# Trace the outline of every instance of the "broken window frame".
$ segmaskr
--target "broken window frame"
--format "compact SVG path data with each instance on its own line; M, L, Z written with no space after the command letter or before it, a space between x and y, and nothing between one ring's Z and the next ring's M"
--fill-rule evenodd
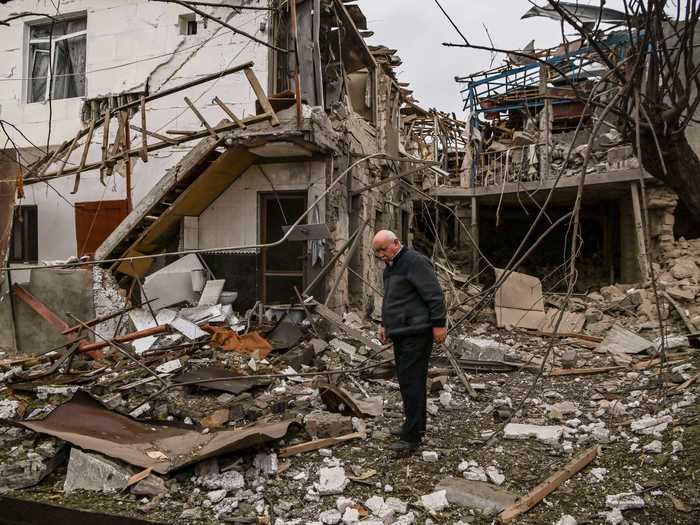
M87 27L87 15L83 14L56 22L28 24L28 37L27 103L38 103L47 101L49 97L53 100L57 100L84 97L86 90ZM32 32L39 28L55 26L70 22L76 22L84 20L85 29L75 31L61 35L55 35L44 37L32 37ZM70 57L63 64L59 63L59 57L65 56L66 48L71 54L71 46L81 41L83 39L80 61L77 72L56 73L61 70L58 66L63 66L63 71L73 67ZM49 54L49 60L45 76L33 77L37 54ZM34 93L35 82L44 82L44 87L43 97ZM60 87L56 80L65 77L66 83Z

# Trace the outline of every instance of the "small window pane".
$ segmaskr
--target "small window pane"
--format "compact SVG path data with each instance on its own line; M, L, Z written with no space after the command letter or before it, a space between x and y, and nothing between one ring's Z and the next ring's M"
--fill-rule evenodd
M49 67L49 57L48 44L40 44L31 46L32 52L32 62L30 72L30 102L44 101L46 94L47 79Z

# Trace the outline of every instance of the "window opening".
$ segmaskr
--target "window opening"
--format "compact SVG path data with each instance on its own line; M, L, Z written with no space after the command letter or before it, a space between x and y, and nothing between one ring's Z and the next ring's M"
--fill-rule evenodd
M85 96L85 79L87 24L87 16L61 21L50 23L29 25L29 85L28 102L41 102L47 100L50 94L52 100Z

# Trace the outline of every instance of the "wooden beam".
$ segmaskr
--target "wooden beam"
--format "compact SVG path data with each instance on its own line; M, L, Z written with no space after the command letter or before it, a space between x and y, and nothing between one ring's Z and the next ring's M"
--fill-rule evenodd
M623 366L612 366L610 367L588 368L579 368L565 369L559 368L551 370L548 375L551 376L585 375L591 375L616 371L628 368Z
M449 348L443 344L442 347L450 362L450 363L457 374L460 380L464 386L470 398L474 400L478 400L478 394L470 384L466 375Z
M283 448L279 450L278 457L284 458L295 455L324 448L355 439L366 439L366 434L360 432L356 432L340 436L320 439L319 439Z
M171 145L178 145L178 141L176 140L156 132L150 131L144 128L133 125L129 125L130 129L139 132L144 136L148 135L170 144ZM148 145L146 145L146 150L147 148L146 155L148 152Z
M169 147L172 145L178 145L208 137L210 136L209 131L205 130L194 131L190 134L184 137L173 139L169 139L169 142L164 141L149 145L148 148L149 152L156 151ZM66 176L85 171L90 171L101 167L102 161L87 164L80 170L76 168L70 168L64 171L63 176ZM273 118L267 114L249 116L242 121L247 124L251 124L264 121ZM239 127L234 123L225 123L212 128L218 133L230 131ZM45 175L42 179L37 178L25 179L25 184L33 184L57 178L55 173ZM140 155L140 147L133 148L128 152L129 156L135 156ZM115 162L117 158L109 158L108 162Z
M189 107L197 117L201 123L207 130L211 136L215 138L219 138L217 133L206 120L204 117L197 109L188 97L184 97L184 100Z
M265 116L269 117L273 126L276 126L280 124L279 120L266 94L252 69L246 68L244 72L261 106L265 112Z
M225 103L216 96L215 95L213 102L217 104L232 120L234 122L242 129L245 129L247 126Z
M148 151L147 136L148 134L144 131L142 131L141 144L141 149L140 154L142 162L147 163L148 161ZM146 117L145 97L141 96L139 101L140 105L140 109L141 125L142 130L147 130Z
M550 477L512 505L500 513L499 518L502 523L508 523L512 521L535 506L547 496L553 492L565 481L572 477L592 462L595 457L600 453L600 446L594 446L581 454L568 463L564 468L554 473Z
M663 297L667 300L680 316L687 329L691 334L695 332L696 328L680 305L664 290L662 293Z
M635 228L635 233L637 245L637 257L641 279L645 283L649 282L649 274L647 250L639 195L638 184L633 181L630 186Z

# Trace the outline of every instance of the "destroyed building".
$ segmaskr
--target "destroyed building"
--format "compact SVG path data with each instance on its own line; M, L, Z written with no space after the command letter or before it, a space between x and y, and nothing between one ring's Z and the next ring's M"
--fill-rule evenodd
M460 246L473 274L479 274L479 251L497 266L503 266L527 231L533 218L551 193L546 220L536 232L537 236L572 209L592 131L601 110L585 102L593 90L605 91L599 84L603 66L594 48L581 37L551 49L531 50L534 59L512 54L505 65L456 78L461 88L469 123L463 138L468 145L463 152L458 180L454 177L441 179L431 193L454 207L464 223L471 226L471 232L446 224L444 231L453 246ZM577 262L577 291L622 282L649 281L646 253L660 254L673 249L674 240L697 238L700 234L700 226L672 190L645 173L651 247L645 244L639 181L639 165L630 142L624 141L613 117L609 117L593 140L587 169L581 214L582 251ZM564 220L558 228L528 260L521 270L544 279L551 285L562 284L568 223ZM628 32L619 30L605 34L601 42L619 62L624 60L629 38ZM689 141L700 151L698 127L688 128Z
M148 2L95 6L73 1L58 22L27 18L3 34L10 80L24 71L30 80L11 82L2 113L27 132L24 137L7 128L8 137L20 148L6 150L3 179L19 193L12 215L6 215L3 240L12 269L4 286L31 284L31 267L37 263L87 256L100 260L204 249L203 262L218 278L226 280L226 291L237 293L237 303L243 310L260 301L266 304L290 304L296 300L295 287L337 306L351 304L371 313L379 304L380 272L370 253L369 240L376 229L395 228L410 243L414 193L408 187L423 171L438 170L437 151L416 148L407 120L419 112L435 124L444 117L418 108L407 86L398 82L393 69L402 63L394 50L365 44L366 21L358 7L335 1L317 3L309 1L298 7L296 28L285 9L254 1L238 11L223 7L207 11L207 18L172 4ZM174 257L128 260L111 267L123 289L172 262ZM35 72L46 68L43 52L52 26L58 43L69 51L51 51L55 67L46 73L69 83L63 93L55 82ZM313 202L312 208L288 242L269 248L257 247L275 242ZM46 106L51 108L51 141L57 145L44 152L36 145L44 142ZM154 30L159 36L147 59L129 60L136 49L152 39ZM338 259L345 262L319 276L326 262ZM4 324L10 324L12 305L2 304ZM304 55L297 68L293 51L296 42Z

